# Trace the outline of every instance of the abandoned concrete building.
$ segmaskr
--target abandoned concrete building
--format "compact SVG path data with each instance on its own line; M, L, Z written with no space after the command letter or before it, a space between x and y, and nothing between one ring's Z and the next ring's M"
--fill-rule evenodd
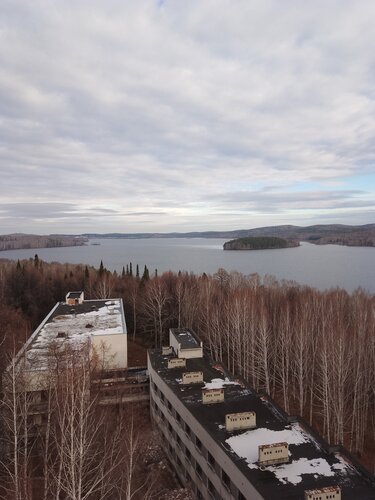
M84 300L84 292L69 292L64 302L57 303L14 358L13 362L22 369L24 376L27 392L44 390L48 378L53 367L53 358L50 354L65 348L87 345L91 357L96 353L101 356L103 365L107 369L127 369L127 333L122 299L100 300Z
M29 434L41 432L46 411L46 392L53 379L57 362L61 363L64 353L80 349L91 358L97 354L101 370L100 379L93 379L90 390L92 394L100 393L100 405L116 405L128 402L148 402L148 377L145 369L128 368L127 331L122 299L109 299L85 300L83 292L68 292L64 301L56 304L15 357L4 373L3 382L5 393L11 389L12 370L22 374L22 388L31 395L31 402L28 411L31 417L32 427Z
M151 416L162 434L165 450L182 484L191 487L197 499L250 500L270 499L309 500L369 500L375 498L375 479L366 471L341 447L331 447L300 418L287 416L267 395L258 394L241 380L236 379L220 364L204 356L202 343L190 329L171 329L169 335L169 346L161 349L150 350L148 354L148 370L150 381L150 404Z

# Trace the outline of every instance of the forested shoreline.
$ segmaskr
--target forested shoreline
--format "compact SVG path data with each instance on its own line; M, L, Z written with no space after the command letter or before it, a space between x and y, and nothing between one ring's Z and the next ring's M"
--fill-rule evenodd
M24 249L51 248L67 247L82 246L87 243L88 239L85 237L80 236L58 235L44 235L22 234L15 233L17 234L0 235L0 251Z
M338 288L322 292L290 282L279 282L268 276L262 279L257 275L246 276L221 269L212 276L170 272L157 276L150 276L146 268L137 276L129 262L121 274L111 273L103 265L98 269L85 266L48 264L36 258L16 263L8 260L0 263L0 367L4 369L6 356L17 350L57 301L63 300L67 291L83 289L87 298L121 297L124 301L129 337L147 346L159 346L167 342L168 328L182 326L193 328L202 339L207 351L211 356L224 362L232 372L243 377L257 390L265 390L289 413L302 415L332 444L342 443L360 459L369 470L374 471L375 411L375 297L359 289L351 294Z

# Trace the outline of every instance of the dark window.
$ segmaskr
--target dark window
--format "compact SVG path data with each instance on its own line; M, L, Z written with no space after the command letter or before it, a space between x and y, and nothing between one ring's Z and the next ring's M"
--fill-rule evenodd
M230 480L229 476L224 472L226 471L222 471L222 480L224 484L227 489L230 489Z
M207 456L208 460L208 464L214 469L215 467L215 460L213 456L208 452Z
M172 406L170 402L168 400L167 405L167 407L170 412L172 413Z
M186 458L190 463L191 461L191 453L187 447L186 449Z
M173 430L173 429L170 423L168 421L168 429L171 434L172 434Z
M215 498L216 492L215 488L214 487L214 486L210 480L208 480L208 490L210 495L214 498Z
M238 497L237 495L238 500L246 500L245 496L239 491L238 492Z
M198 464L196 464L196 469L197 475L201 478L202 478L203 472L201 466Z
M202 444L198 437L196 437L196 443L195 443L197 448L201 451L202 449Z
M188 436L191 436L191 430L188 424L185 424L185 431Z
M176 414L176 419L179 424L181 424L181 417L179 413L177 411Z

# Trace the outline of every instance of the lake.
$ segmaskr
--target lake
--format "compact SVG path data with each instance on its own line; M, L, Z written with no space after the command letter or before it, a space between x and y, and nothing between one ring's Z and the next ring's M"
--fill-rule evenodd
M134 273L138 263L141 274L146 263L152 275L157 268L159 274L169 270L212 274L222 267L228 271L234 270L246 274L257 273L262 276L272 275L279 279L293 280L322 290L334 287L342 287L350 292L359 286L375 294L375 248L363 247L347 247L335 245L320 246L302 242L301 247L273 250L243 251L223 251L224 239L183 238L157 239L91 239L88 245L80 247L71 247L6 251L0 252L0 258L19 259L33 258L36 252L41 260L76 264L80 263L99 267L101 259L107 269L121 272L123 266L132 261Z

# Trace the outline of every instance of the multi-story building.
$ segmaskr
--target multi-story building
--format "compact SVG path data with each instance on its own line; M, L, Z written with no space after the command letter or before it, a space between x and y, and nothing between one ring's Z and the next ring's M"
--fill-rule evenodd
M267 395L258 394L241 380L236 379L220 364L204 356L202 343L190 329L170 329L169 347L148 352L148 368L150 380L150 402L152 418L162 432L165 449L183 485L190 485L197 499L250 500L272 499L307 500L366 500L375 499L375 479L366 471L341 447L329 447L302 419L287 416Z
M118 299L94 300L84 300L84 292L69 292L64 302L57 303L15 357L5 372L3 382L5 392L10 392L14 371L22 375L22 390L31 394L35 414L38 415L39 409L43 410L43 394L50 385L59 362L63 367L63 358L66 353L77 351L82 347L82 352L91 358L97 354L101 366L106 370L107 378L111 377L111 372L121 371L127 368L127 332L122 300ZM33 420L40 421L37 415Z

